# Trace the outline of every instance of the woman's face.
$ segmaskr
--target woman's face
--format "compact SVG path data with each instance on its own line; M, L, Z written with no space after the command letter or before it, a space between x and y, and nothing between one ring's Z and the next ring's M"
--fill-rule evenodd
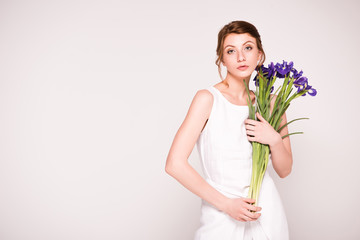
M225 37L224 46L223 63L229 73L235 77L242 78L248 77L252 74L261 58L261 52L257 47L256 43L256 39L247 33L241 34L232 33ZM245 65L246 67L241 67Z

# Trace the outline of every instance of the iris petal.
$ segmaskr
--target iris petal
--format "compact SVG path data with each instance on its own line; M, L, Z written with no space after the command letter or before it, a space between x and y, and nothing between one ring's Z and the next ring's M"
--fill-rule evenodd
M313 88L309 90L308 93L309 95L314 96L318 93L317 92L316 89Z

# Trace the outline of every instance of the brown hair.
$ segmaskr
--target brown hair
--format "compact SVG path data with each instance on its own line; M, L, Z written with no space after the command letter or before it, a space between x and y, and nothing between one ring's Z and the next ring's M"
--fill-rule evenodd
M257 72L260 67L265 61L265 53L263 49L260 35L254 25L248 22L244 21L233 21L223 27L218 34L218 43L216 51L217 55L217 59L216 59L215 63L218 67L219 75L220 73L220 78L224 81L221 74L221 64L224 52L223 50L223 46L226 36L227 36L232 33L240 34L247 33L249 34L256 39L256 43L257 47L262 53L262 57L257 66L255 69Z

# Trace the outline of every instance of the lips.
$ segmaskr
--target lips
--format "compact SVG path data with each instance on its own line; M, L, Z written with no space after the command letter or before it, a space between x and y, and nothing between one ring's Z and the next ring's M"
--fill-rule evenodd
M237 69L241 70L245 70L249 67L247 65L243 65L241 67L240 65Z

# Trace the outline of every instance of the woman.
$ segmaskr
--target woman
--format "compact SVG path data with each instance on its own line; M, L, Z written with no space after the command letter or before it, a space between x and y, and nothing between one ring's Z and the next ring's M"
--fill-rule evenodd
M243 80L248 84L252 73L260 67L265 61L265 55L258 30L252 24L244 21L233 21L222 28L218 35L217 58L216 62L221 77L221 63L227 68L227 75L222 81L205 89L199 90L195 95L184 121L176 134L167 158L165 171L202 199L201 214L201 225L195 234L195 240L238 240L243 239L266 240L280 240L289 238L287 220L281 200L273 181L267 171L264 176L257 207L251 204L256 200L247 198L252 172L252 151L251 140L270 145L271 154L268 169L270 164L282 179L290 174L292 167L292 155L289 137L281 138L289 132L285 126L279 134L258 112L257 117L260 121L248 119L247 93ZM190 165L187 160L196 142L201 160L201 164L205 179L200 176ZM255 105L255 95L251 90L251 100ZM281 126L286 123L286 114L283 115ZM276 95L271 102L271 111L275 101Z

